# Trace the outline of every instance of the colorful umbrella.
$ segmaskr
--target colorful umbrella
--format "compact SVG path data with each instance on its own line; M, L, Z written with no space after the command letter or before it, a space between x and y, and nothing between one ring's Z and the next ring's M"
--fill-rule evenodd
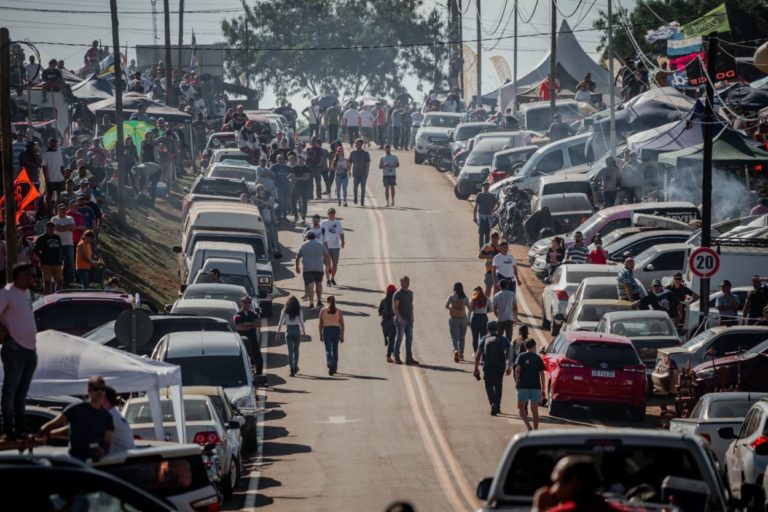
M140 147L141 143L144 139L147 131L154 129L153 125L147 122L141 121L123 121L123 127L124 137L131 137L136 147ZM117 127L113 125L102 137L102 146L107 149L111 149L115 146L117 138Z

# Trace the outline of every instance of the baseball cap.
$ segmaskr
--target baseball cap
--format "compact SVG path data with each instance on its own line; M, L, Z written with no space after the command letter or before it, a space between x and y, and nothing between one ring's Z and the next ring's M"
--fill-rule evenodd
M396 287L394 284L389 284L386 289L387 292L395 292L397 288Z
M652 286L662 286L662 283L660 279L654 279L652 283Z

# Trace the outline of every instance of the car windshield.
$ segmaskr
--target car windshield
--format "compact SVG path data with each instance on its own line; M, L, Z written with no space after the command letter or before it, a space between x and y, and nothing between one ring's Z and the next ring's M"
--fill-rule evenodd
M224 356L206 355L202 357L167 358L165 362L180 366L182 373L182 386L220 386L224 388L242 387L248 385L244 361L240 355Z
M702 481L703 477L696 461L688 449L665 446L633 446L631 442L618 436L614 438L589 440L577 443L567 441L553 442L544 446L525 446L516 451L503 485L504 495L520 497L530 500L538 489L551 485L551 473L557 462L565 456L584 456L596 467L601 478L597 488L613 499L626 499L624 495L633 489L648 488L643 494L643 502L666 503L661 483L669 476ZM722 510L716 493L711 493L709 510Z
M593 341L578 341L571 344L568 348L565 357L572 360L577 361L588 367L595 367L605 365L611 368L621 368L626 366L635 365L640 363L637 353L633 347L629 345L621 343L613 343Z
M248 190L244 183L221 180L205 180L205 179L198 182L192 191L193 194L210 195L233 197L240 197L241 194L247 194Z
M466 165L479 166L490 166L493 160L494 152L492 151L482 151L482 152L475 150L469 156L466 162Z
M128 424L152 423L153 419L148 401L130 401L126 406L124 416ZM210 411L205 400L195 399L184 399L184 413L186 421L207 421L211 420ZM171 400L164 399L160 401L162 415L164 423L175 422L175 418Z
M256 179L256 175L254 169L231 167L216 167L210 171L210 177L217 177L235 179L243 179L248 182L254 182Z
M225 284L229 284L241 286L245 288L248 295L252 297L256 295L255 290L250 278L248 276L237 274L227 274L221 273L221 282ZM207 272L200 271L195 283L210 283L211 281Z
M631 304L627 303L626 307L618 304L602 305L584 305L582 306L577 319L582 322L598 322L604 314L609 312L625 310L631 308Z
M83 335L83 338L96 343L104 345L116 338L114 327L115 325L115 321L110 321Z
M467 126L459 126L455 132L453 136L454 140L459 141L465 141L475 136L480 133L484 130L488 128L488 125L471 125Z
M707 344L715 335L715 331L711 330L707 330L700 333L681 346L691 352L697 352Z
M677 336L673 324L668 320L658 318L646 319L635 318L631 319L624 319L614 321L611 326L611 333L625 336L631 338L635 337L656 336Z
M456 116L429 115L425 118L423 126L426 127L434 127L451 128L457 126L461 120L460 117Z
M713 400L710 405L708 413L708 418L741 418L745 417L748 410L755 402L760 400L761 396L756 396L749 400L745 398L739 399Z

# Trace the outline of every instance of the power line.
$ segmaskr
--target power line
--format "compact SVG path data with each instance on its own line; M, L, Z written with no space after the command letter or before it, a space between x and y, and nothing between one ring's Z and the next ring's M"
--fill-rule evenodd
M50 9L23 7L3 7L2 10L8 10L25 12L46 13L69 14L110 14L109 10L91 10L59 9ZM218 9L207 9L185 10L183 14L212 14L227 13L244 12L244 8L222 8ZM124 11L119 14L152 14L152 11ZM169 11L170 14L179 14L178 10L174 11Z
M557 2L555 2L555 7L558 12L565 18L569 18L575 14L581 6L583 2L583 0L579 0L579 1L575 9L571 13L567 15L562 12L559 7Z
M529 24L532 19L536 11L539 4L539 0L536 0L533 10L531 13L531 14L527 20L522 20L521 18L520 22L523 24Z
M501 14L498 18L498 22L494 30L490 32L486 31L482 24L480 24L481 28L486 35L491 36L495 34L499 29L503 21L508 5L508 0L504 0L504 4L502 9Z

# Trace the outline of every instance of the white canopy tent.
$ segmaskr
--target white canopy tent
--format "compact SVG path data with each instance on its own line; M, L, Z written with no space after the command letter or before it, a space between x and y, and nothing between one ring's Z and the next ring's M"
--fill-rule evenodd
M183 404L181 371L178 366L142 357L51 329L37 334L37 347L38 363L29 392L29 396L40 397L56 395L82 395L86 393L88 379L95 375L99 375L120 393L146 392L153 418L156 439L162 440L164 436L159 389L169 387L177 431L177 438L182 443L186 442L186 434ZM2 383L2 368L0 368L0 383Z

